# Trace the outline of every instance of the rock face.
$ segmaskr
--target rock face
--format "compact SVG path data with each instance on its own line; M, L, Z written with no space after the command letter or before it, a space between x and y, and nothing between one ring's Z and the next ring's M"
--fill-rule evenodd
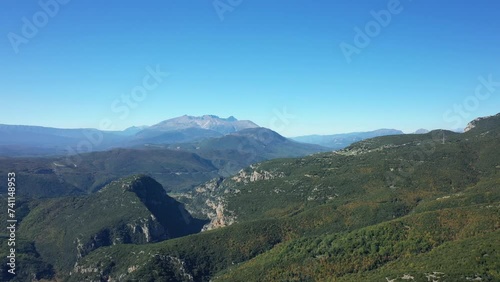
M139 218L129 223L125 223L103 229L97 232L89 237L85 236L78 237L75 239L76 249L76 255L78 259L83 257L99 247L108 246L119 244L141 244L161 241L170 238L170 235L167 229L151 214L151 216L146 218Z
M224 203L220 197L214 200L218 201L216 202L209 200L206 201L206 205L213 210L207 214L210 219L210 223L209 223L203 227L202 231L205 231L215 229L232 225L236 222L236 218L233 213L225 210Z
M469 131L475 127L477 122L481 120L481 118L478 118L468 123L464 130L464 132L468 132Z
M257 182L255 181L269 180L277 178L281 178L285 175L281 172L272 172L260 170L253 170L249 172L245 170L240 170L240 172L235 176L231 179L237 183L243 182L241 183ZM254 169L254 166L250 166L251 169Z
M225 188L226 183L225 179L221 177L222 178L217 178L197 187L194 192L193 192L185 197L198 200L196 202L191 204L188 208L192 214L196 214L200 217L205 217L209 219L209 222L203 227L202 231L210 230L228 226L236 222L236 217L233 212L226 209L227 205L225 200L223 194L229 192L229 190Z
M204 217L208 218L210 222L204 226L202 231L205 231L219 228L229 226L237 222L237 214L227 207L227 197L242 192L234 187L239 184L246 184L261 181L266 181L274 179L281 178L285 176L283 172L262 170L258 165L251 165L250 167L239 171L238 174L230 178L217 178L197 187L194 192L184 195L184 199L191 203L187 207L192 214L195 214L199 217Z
M475 128L482 126L487 129L489 129L492 127L488 124L493 124L499 121L500 119L500 113L495 115L484 117L480 117L475 119L467 124L466 129L465 127L464 132L467 132Z

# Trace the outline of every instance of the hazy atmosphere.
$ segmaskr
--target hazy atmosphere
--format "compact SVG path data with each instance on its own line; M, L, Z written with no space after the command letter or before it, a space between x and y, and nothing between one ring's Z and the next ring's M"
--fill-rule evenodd
M500 104L500 95L494 90L500 86L499 52L500 39L498 10L500 5L497 1L386 1L233 1L231 5L223 1L58 1L20 1L7 0L0 3L0 33L5 34L0 42L1 123L70 128L99 128L103 119L109 120L113 129L124 129L130 126L151 125L163 120L187 114L197 116L208 114L251 120L260 125L273 129L286 136L325 134L392 128L412 132L420 128L462 129L470 119L496 113Z

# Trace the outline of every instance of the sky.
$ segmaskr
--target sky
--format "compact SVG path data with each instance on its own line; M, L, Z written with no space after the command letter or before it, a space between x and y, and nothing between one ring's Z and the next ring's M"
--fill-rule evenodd
M46 0L35 1L3 0L0 4L0 123L32 125L66 128L93 128L119 130L135 125L153 125L163 120L187 114L197 116L207 114L251 120L287 136L314 134L328 134L391 128L412 132L420 128L462 129L473 118L500 113L500 2L495 0L466 1L462 0L320 0L316 1L290 0L152 0L148 1Z

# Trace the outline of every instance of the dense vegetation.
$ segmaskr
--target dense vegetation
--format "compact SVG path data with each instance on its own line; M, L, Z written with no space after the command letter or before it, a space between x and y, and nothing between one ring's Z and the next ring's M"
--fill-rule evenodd
M167 196L162 186L151 178L144 176L133 176L119 181L115 181L105 187L98 192L88 196L59 198L43 200L30 203L29 212L19 224L17 232L21 238L33 241L38 253L48 262L58 270L73 268L77 260L99 247L117 244L142 244L160 241L199 232L204 222L191 217L182 204Z
M500 218L500 207L483 204L464 208L457 208L417 214L353 231L346 234L339 233L302 238L288 242L242 265L228 270L216 280L225 281L316 281L337 280L360 281L360 277L371 277L377 275L383 277L402 277L406 274L423 279L425 273L441 272L454 281L477 275L486 280L495 280L499 278L498 266L499 262L495 260L498 246L492 248L498 240L488 241L499 236ZM449 255L455 259L462 249L453 250L451 246L463 244L471 237L482 243L474 246L472 250L479 248L483 251L480 257L466 257L461 262L462 267L458 268L454 263L449 264L434 260L424 261L422 257L432 259L439 254L439 246L447 246ZM399 268L389 267L377 270L391 262ZM415 267L414 258L418 261L419 267Z

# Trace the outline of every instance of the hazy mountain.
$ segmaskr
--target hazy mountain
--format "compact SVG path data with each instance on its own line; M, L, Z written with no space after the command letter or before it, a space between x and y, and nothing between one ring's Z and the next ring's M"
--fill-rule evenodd
M129 141L128 146L136 146L156 144L167 144L180 143L193 142L205 139L219 137L224 135L219 132L212 130L193 127L194 128L187 128L174 130L170 131L166 131L155 129L149 128L141 131L134 136L134 138Z
M124 129L126 130L116 132L116 133L128 136L130 136L134 135L143 130L149 128L149 126L134 126Z
M214 115L206 115L199 117L185 115L183 116L166 120L141 131L136 134L134 140L131 141L132 144L142 144L146 143L157 144L166 144L192 142L214 137L220 137L243 129L259 127L251 121L240 121L232 116L228 118L220 118Z
M416 130L414 133L415 134L425 134L430 132L429 130L421 128L421 129Z
M191 128L197 128L215 131L225 135L231 133L244 129L251 128L255 128L259 126L254 123L247 120L240 121L232 116L228 118L220 118L214 115L206 115L199 117L185 115L183 116L167 120L166 120L150 127L149 130L170 131Z
M101 151L119 147L123 148L139 146L147 144L165 144L193 142L209 138L218 137L244 129L258 127L254 122L244 120L240 121L233 117L223 119L213 115L207 115L200 117L186 116L170 119L149 127L147 126L130 127L122 131L103 131L95 129L64 129L35 126L9 125L0 125L0 156L40 156L63 155L94 151Z
M127 140L127 137L115 132L108 132L95 129L64 129L34 126L12 125L0 125L0 156L29 156L52 155L63 155L72 150L76 151L79 145L85 142L84 151L93 150L105 150L121 144Z
M340 134L328 135L312 135L302 136L291 138L296 141L313 144L316 144L334 149L342 149L354 143L365 139L382 136L404 134L402 131L393 129L380 129L375 131L365 132L357 132Z
M284 137L268 128L254 128L246 129L216 138L212 138L193 143L179 144L170 145L169 148L174 149L185 150L194 152L207 159L210 159L220 169L221 175L233 174L242 168L254 163L275 158L285 158L309 155L315 153L327 151L331 149L319 145L300 143Z

